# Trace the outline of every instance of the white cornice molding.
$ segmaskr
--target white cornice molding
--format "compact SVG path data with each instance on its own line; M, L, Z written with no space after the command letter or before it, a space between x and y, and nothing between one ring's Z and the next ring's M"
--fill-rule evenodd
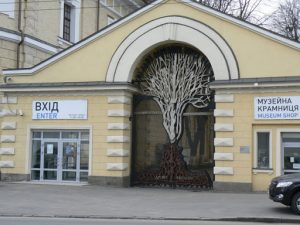
M124 85L111 85L99 86L89 87L91 86L71 87L64 86L58 87L16 87L12 88L8 87L1 87L1 92L13 92L11 93L18 92L55 92L59 91L61 92L80 91L116 91L114 90L123 91L136 92L140 91L136 88L130 85Z
M1 30L0 31L0 38L1 40L5 40L9 41L16 42L16 43L21 41L21 39L20 35L8 32Z
M24 38L24 43L31 47L39 49L39 50L48 52L52 54L55 54L59 52L59 49L55 47L49 45L45 43L37 41L37 40L27 37Z
M34 39L29 37L25 37L24 39L24 43L29 46L35 48L39 49L39 50L53 54L58 53L59 51L59 49L50 45ZM4 40L9 41L16 43L20 42L21 40L21 36L18 34L13 33L5 31L0 30L0 40Z
M247 90L251 89L253 90L262 89L267 90L265 89L284 88L300 87L300 82L289 82L285 81L281 82L275 82L265 83L255 82L255 81L252 83L240 83L236 84L232 83L224 84L211 84L210 87L211 89L216 90L230 90L239 89Z

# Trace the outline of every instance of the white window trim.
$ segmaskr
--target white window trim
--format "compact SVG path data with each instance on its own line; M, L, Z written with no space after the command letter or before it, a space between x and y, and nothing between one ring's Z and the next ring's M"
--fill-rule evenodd
M261 174L263 173L266 174L273 174L273 169L252 169L253 174L259 174L257 173Z
M300 129L298 128L279 128L281 129L277 129L277 134L276 139L277 137L276 148L276 176L284 175L282 173L282 152L283 154L282 149L282 133L297 132L299 132L300 134Z
M68 42L70 41L65 40L61 37L58 37L58 43L61 45L65 44L65 45L70 46L74 43Z
M69 40L73 43L75 43L79 41L80 33L80 24L81 6L81 0L60 0L60 10L61 8L60 15L60 27L59 38L63 39L64 18L64 4L67 4L71 6L74 11L75 15L74 16L74 21L71 21L71 28L72 26L74 30L73 32L75 33L71 34L71 40Z
M254 168L256 172L260 170L265 171L269 169L272 170L273 166L272 159L273 161L272 152L272 130L270 129L257 129L255 130L254 131L254 143L253 166L253 170ZM257 137L257 133L269 133L269 168L257 168L257 164L258 158L257 159L258 154Z
M1 9L0 10L0 14L4 14L8 16L10 17L8 18L15 18L15 0L7 0L3 2L2 0L1 4L3 5L0 5Z

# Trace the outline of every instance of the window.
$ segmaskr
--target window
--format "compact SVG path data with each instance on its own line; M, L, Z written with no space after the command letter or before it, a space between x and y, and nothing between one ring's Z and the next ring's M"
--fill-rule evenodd
M59 38L65 40L65 41L75 43L79 41L79 33L80 19L81 1L79 0L61 0L61 14L60 27L60 31Z
M64 4L64 14L63 31L63 39L68 41L72 41L70 40L71 28L71 6L70 6L66 4Z
M270 132L257 132L256 135L256 167L259 169L269 169L271 164L270 161Z
M14 18L15 14L14 16L15 8L15 0L2 0L0 4L0 13L2 13L8 15L9 17Z

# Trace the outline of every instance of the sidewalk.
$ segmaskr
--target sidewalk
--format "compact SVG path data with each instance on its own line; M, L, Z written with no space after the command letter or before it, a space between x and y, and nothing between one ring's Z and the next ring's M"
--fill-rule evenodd
M286 222L300 223L300 216L294 215L289 208L269 200L267 194L257 193L220 193L209 191L198 191L171 189L143 188L113 188L98 186L70 186L38 184L18 183L0 183L0 216L24 216L55 217L110 218L139 218L148 219L209 220L255 221L268 222Z

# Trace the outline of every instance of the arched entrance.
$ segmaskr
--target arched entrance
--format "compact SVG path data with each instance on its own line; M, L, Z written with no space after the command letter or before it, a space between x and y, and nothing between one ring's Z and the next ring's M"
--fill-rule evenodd
M122 82L135 83L136 70L147 56L161 47L168 45L177 45L184 46L200 53L205 57L210 64L213 74L215 80L230 80L239 78L239 71L237 62L232 50L226 41L214 30L205 24L185 17L173 16L167 16L151 21L138 28L127 37L119 46L112 58L109 67L107 71L106 82ZM132 137L131 172L132 182L136 183L134 177L148 165L156 167L160 166L160 158L167 157L161 155L165 147L163 143L167 143L166 137L170 138L170 133L161 125L165 123L161 118L158 105L148 96L134 95ZM179 146L183 147L177 150L183 153L175 157L179 158L185 153L185 161L180 160L184 166L189 163L190 170L199 170L209 171L203 175L213 179L212 168L213 164L214 134L213 129L214 119L213 115L214 105L214 101L212 96L210 103L205 108L199 109L195 109L191 106L185 107L185 113L182 112L182 121L180 123L184 129L180 140L174 142ZM137 145L139 149L149 148L149 151L144 151L136 150ZM153 140L149 139L152 134ZM204 135L198 135L204 132Z
M156 185L163 186L168 185L173 186L207 188L212 187L214 165L213 160L214 147L213 144L214 134L213 127L214 121L213 112L214 108L213 93L209 92L209 96L205 96L206 91L202 90L200 86L205 86L214 79L212 68L204 54L192 47L179 43L160 46L144 56L134 72L133 83L140 89L142 93L135 95L133 99L133 119L132 168L131 185ZM147 94L152 87L148 82L159 82L158 87L154 87L153 93ZM154 76L149 79L147 77L152 71ZM193 73L197 74L201 79L195 78ZM197 88L199 89L196 95L193 93ZM174 106L179 108L175 110L170 109ZM179 137L172 133L172 131L177 132ZM202 71L197 71L202 67L206 67ZM175 128L172 127L172 123L177 124ZM183 119L175 119L180 116ZM184 104L189 101L190 104Z
M175 16L167 16L149 22L138 28L125 39L119 46L112 58L106 76L106 82L131 82L136 66L145 55L150 51L163 44L178 42L186 44L194 47L203 53L209 60L214 70L215 80L222 80L239 79L239 69L237 60L232 50L226 41L213 29L207 25L185 17Z

